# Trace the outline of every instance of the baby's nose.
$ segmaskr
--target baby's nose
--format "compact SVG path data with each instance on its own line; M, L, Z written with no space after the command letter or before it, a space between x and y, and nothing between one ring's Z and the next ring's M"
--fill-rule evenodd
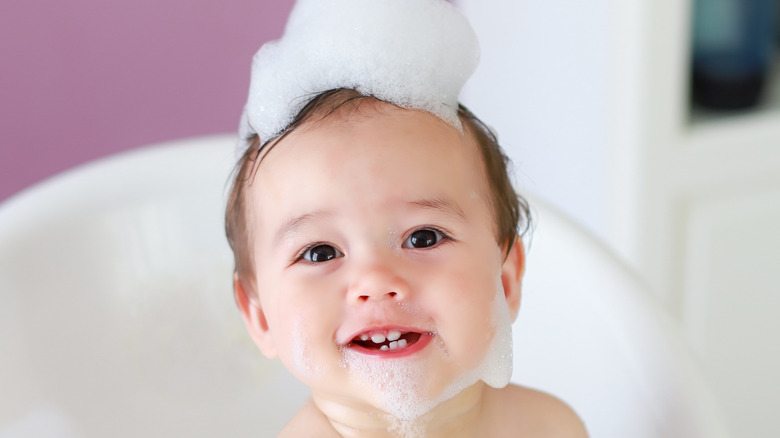
M388 298L394 298L399 294L394 291L390 291L383 294L382 293L376 294L368 293L359 295L358 300L363 302L367 301L371 299Z
M350 288L350 294L354 301L363 303L376 300L399 300L404 299L408 295L409 289L408 283L393 267L379 264L373 264L359 269Z

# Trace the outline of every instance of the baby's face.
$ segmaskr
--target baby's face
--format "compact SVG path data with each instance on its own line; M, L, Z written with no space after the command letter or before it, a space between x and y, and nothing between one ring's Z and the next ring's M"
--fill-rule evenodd
M247 195L250 204L257 291L253 335L266 356L279 356L291 372L312 388L313 394L351 404L367 403L391 412L397 404L451 397L454 383L478 369L489 355L496 333L508 331L509 312L501 281L502 254L495 237L495 225L481 159L472 139L427 113L378 104L362 104L361 111L297 128L266 156Z

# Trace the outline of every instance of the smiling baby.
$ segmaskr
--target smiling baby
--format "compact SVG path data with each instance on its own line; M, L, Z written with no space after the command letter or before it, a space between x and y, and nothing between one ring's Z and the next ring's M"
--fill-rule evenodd
M517 230L528 228L528 205L515 193L507 173L508 161L489 129L456 100L461 88L477 64L477 42L465 19L444 0L303 0L296 5L282 39L264 46L255 57L249 98L242 120L241 155L226 212L227 234L235 256L234 291L248 331L264 355L279 358L294 375L311 388L311 398L280 434L288 437L586 437L581 421L564 403L547 394L510 384L512 357L511 324L518 314L525 254Z

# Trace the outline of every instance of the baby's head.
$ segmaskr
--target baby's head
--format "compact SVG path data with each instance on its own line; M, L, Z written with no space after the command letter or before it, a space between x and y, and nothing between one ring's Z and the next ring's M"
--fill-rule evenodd
M267 357L279 357L289 370L312 389L314 403L331 420L355 412L383 413L400 420L416 419L442 402L486 383L499 388L507 384L511 373L511 322L518 311L524 256L517 227L527 228L528 208L513 190L507 171L508 161L490 131L456 100L462 86L477 64L477 43L467 21L444 0L340 0L336 3L300 0L293 12L283 39L263 47L256 55L249 98L242 121L243 150L225 215L228 237L236 258L235 295L251 337Z
M309 101L288 126L276 137L263 142L257 134L253 136L238 162L226 212L226 229L229 242L234 253L236 272L239 277L249 282L245 286L254 291L254 256L251 243L252 235L249 225L251 205L246 195L253 185L260 164L274 147L299 128L309 124L318 125L329 122L354 124L360 115L380 116L386 112L381 109L392 105L371 96L366 96L352 89L340 88L320 93ZM496 242L507 254L518 236L523 234L530 227L530 216L527 202L514 191L509 174L510 161L501 148L494 133L480 120L464 106L459 105L457 113L462 129L460 142L466 142L474 154L475 162L483 176L481 196L488 202L494 218L494 232ZM441 120L436 121L427 114L417 111L416 118L424 118L441 125ZM391 146L384 154L394 153ZM396 111L403 108L395 106Z
M518 311L523 263L522 244L516 239L519 223L527 224L527 205L515 194L506 171L508 162L489 130L462 106L458 112L463 132L427 112L403 108L345 89L323 92L309 103L282 134L262 145L258 138L242 156L227 208L227 233L236 258L236 296L251 335L266 356L277 357L314 392L356 404L367 403L400 419L412 419L480 380L499 387L506 384L511 373L511 321Z

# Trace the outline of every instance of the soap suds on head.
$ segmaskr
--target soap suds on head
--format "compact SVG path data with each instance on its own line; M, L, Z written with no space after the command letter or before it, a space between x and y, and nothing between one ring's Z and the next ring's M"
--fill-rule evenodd
M256 133L264 141L270 140L287 127L297 113L317 94L334 88L350 88L402 107L426 110L461 130L461 125L457 117L458 95L478 64L479 50L476 35L465 17L445 0L299 0L294 7L282 38L264 45L254 57L249 95L239 133L242 140Z

